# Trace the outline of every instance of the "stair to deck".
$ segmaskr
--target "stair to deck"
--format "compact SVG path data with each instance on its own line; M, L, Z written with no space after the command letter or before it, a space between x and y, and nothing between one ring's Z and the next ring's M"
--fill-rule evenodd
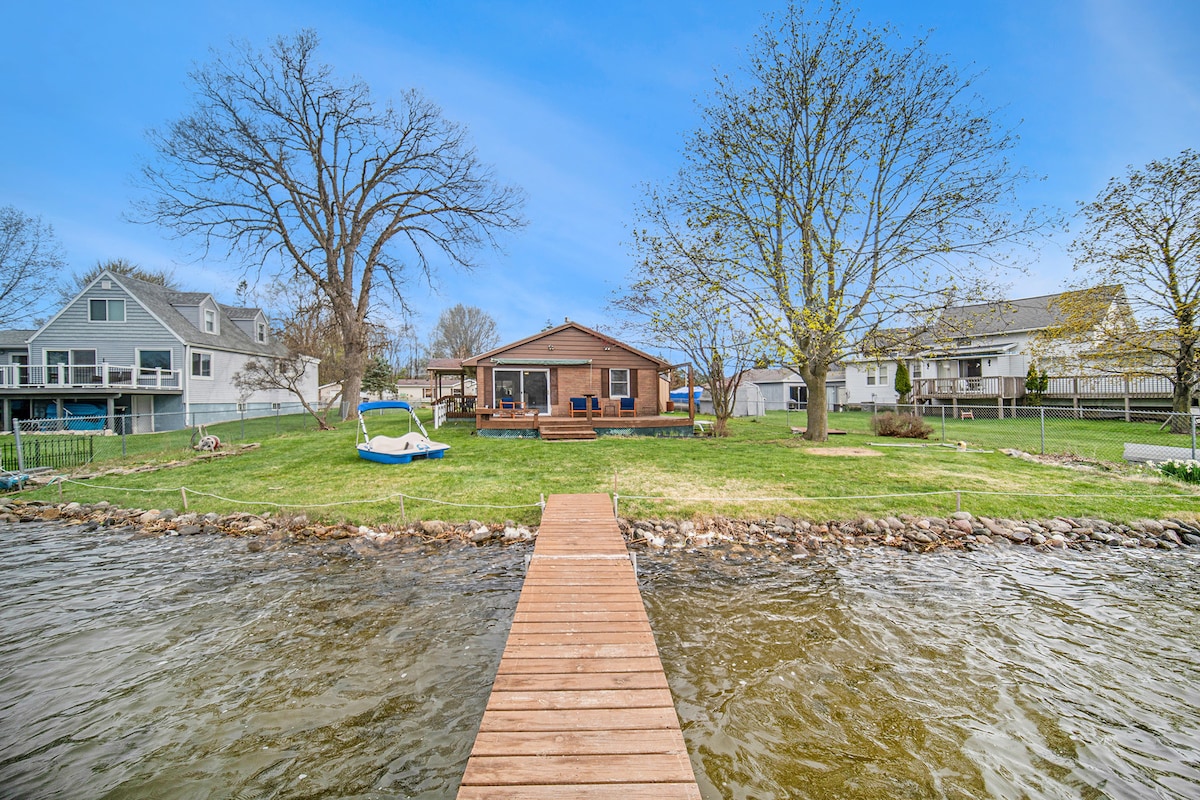
M597 435L593 427L587 423L560 423L552 426L542 425L540 431L541 439L549 441L572 441L595 440Z

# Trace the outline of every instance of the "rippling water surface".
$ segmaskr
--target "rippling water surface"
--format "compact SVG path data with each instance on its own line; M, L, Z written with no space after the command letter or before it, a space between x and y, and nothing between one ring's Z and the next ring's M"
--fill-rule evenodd
M793 563L735 565L692 557L643 562L647 605L705 798L1200 798L1200 559L1191 554L1151 555L1128 551L1042 556L1026 550L914 556L886 549Z
M640 558L643 590L705 798L1200 798L1200 557L1123 551L1046 557L1021 550L917 556L871 549L824 559L733 564L703 553ZM360 552L341 544L249 553L243 540L204 537L141 539L119 533L25 525L0 527L0 798L452 798L466 762L520 589L523 550L502 548Z
M25 525L0 528L0 796L18 798L442 798L454 796L504 643L523 574L521 552L496 548L360 556L345 546L248 553L245 542L219 537L136 539L119 534Z

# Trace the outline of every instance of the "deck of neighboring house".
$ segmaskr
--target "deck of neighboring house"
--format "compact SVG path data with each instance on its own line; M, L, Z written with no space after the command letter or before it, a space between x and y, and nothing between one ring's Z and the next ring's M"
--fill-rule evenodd
M459 800L490 798L545 800L561 798L620 798L624 800L699 800L700 795L632 565L607 495L553 495L549 498L502 659L458 793Z
M1057 405L1067 403L1076 408L1093 403L1121 403L1128 412L1137 404L1149 401L1170 401L1174 390L1170 381L1162 377L1076 376L1076 377L1049 377L1046 391L1042 393L1044 403ZM913 381L912 400L917 403L932 401L953 406L995 404L1002 414L1006 405L1011 406L1029 395L1024 378L992 376L988 377L922 378Z

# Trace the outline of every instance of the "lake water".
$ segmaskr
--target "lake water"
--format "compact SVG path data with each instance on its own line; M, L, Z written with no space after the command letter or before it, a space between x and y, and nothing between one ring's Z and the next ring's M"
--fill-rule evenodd
M1127 551L1046 556L1022 550L914 556L880 549L799 561L729 563L707 554L639 557L643 591L705 798L1192 798L1200 796L1200 636L1200 555ZM140 538L124 533L30 524L0 527L0 798L453 798L478 724L521 586L525 548L354 548L346 542L249 553L245 541L218 537Z

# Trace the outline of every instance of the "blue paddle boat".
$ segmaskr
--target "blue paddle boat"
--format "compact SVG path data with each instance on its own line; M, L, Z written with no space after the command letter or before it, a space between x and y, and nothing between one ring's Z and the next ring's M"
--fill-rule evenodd
M361 459L388 464L408 464L415 458L442 458L449 445L431 441L428 437L426 430L410 405L402 401L374 401L360 404L358 408L361 437L356 437L358 454ZM365 412L375 410L389 410L405 410L409 415L409 432L402 437L392 437L380 435L370 437L367 431ZM414 422L420 433L411 430Z

